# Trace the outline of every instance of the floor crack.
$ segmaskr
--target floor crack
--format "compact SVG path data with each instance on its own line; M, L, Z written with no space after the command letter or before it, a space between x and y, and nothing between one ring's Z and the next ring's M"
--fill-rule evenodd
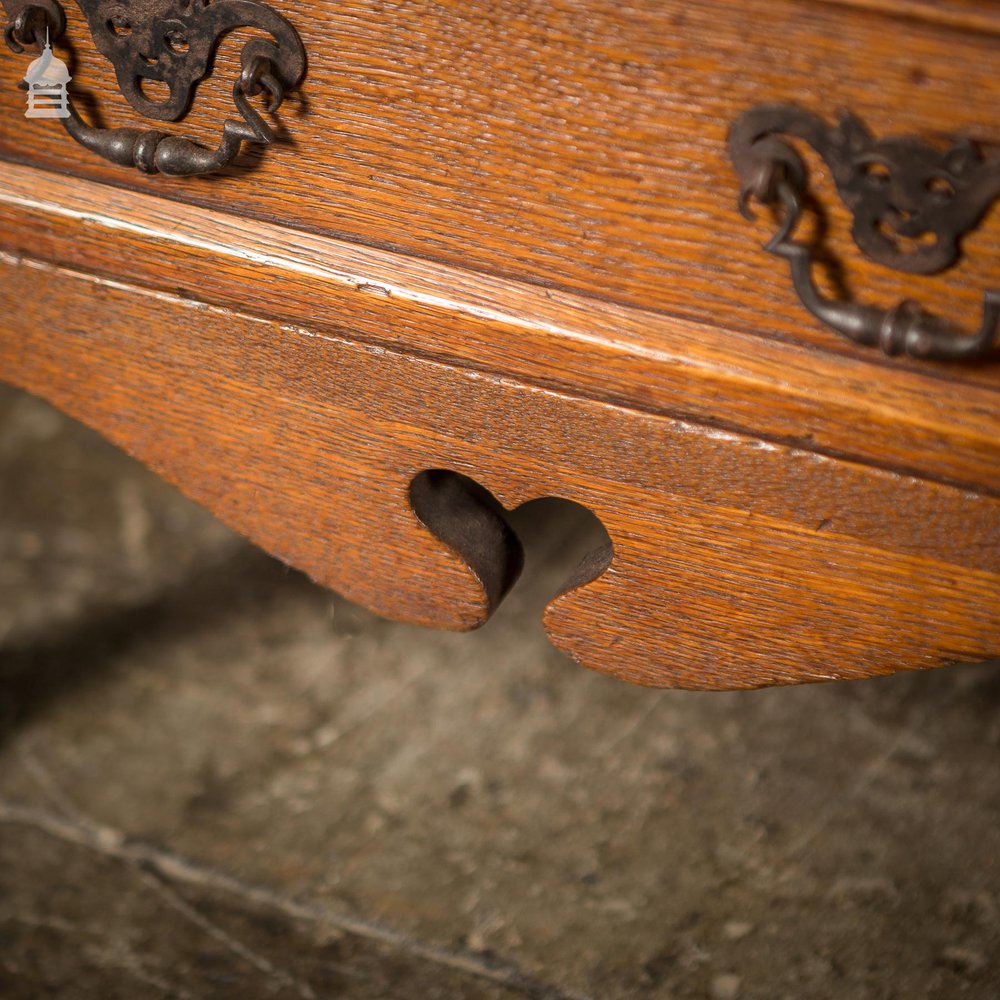
M505 960L433 946L373 922L336 912L327 907L290 898L270 889L209 868L175 853L131 838L121 831L81 818L68 819L40 809L0 799L0 824L25 826L63 842L84 848L153 873L162 881L215 890L259 907L276 911L293 920L313 925L326 931L345 933L389 947L435 965L488 981L533 1000L593 1000L587 995L563 990L536 980Z

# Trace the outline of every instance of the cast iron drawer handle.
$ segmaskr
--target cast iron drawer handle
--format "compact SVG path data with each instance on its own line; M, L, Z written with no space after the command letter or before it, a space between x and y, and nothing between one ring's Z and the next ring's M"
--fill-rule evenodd
M76 0L87 19L96 48L113 63L121 92L137 112L157 121L176 121L186 116L198 84L210 73L217 46L225 32L243 27L255 27L269 34L271 39L253 38L244 45L241 55L241 72L233 87L233 100L242 120L226 119L218 147L213 150L184 137L157 130L92 127L80 117L68 93L69 74L64 64L53 55L50 45L65 31L65 15L57 0L1 0L9 16L4 40L16 54L33 45L42 53L29 67L23 87L28 90L28 117L58 117L69 134L83 146L117 165L137 167L141 172L188 176L213 172L233 162L243 142L270 145L275 134L248 100L265 91L270 97L268 111L275 114L288 91L296 87L305 73L305 51L296 31L284 17L259 0L162 0L120 4L105 0ZM157 100L143 91L144 81L159 81L170 93Z
M976 360L991 353L1000 327L1000 289L985 292L981 327L973 336L964 333L909 300L887 309L856 302L825 298L812 279L813 252L808 245L792 240L808 190L807 164L783 135L805 140L824 160L844 202L853 214L852 237L868 258L907 273L932 274L946 270L959 259L962 237L977 226L1000 193L1000 158L984 159L974 144L965 140L942 152L913 137L877 140L857 117L845 113L835 127L794 105L757 106L740 117L729 137L730 156L741 180L740 209L751 219L750 199L777 207L783 214L781 227L764 248L789 261L793 283L800 300L813 315L857 343L879 347L887 354L939 360Z

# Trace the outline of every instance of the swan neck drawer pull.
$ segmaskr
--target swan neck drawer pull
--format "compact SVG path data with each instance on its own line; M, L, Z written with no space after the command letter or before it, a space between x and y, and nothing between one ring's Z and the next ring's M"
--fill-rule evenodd
M86 17L95 46L113 65L121 93L138 113L154 121L175 122L187 116L199 83L210 74L219 42L227 32L240 28L255 27L271 37L249 39L241 51L241 72L234 83L231 97L241 118L225 119L218 147L213 149L158 129L93 127L82 119L68 91L69 70L50 48L65 33L66 15L57 0L1 0L9 19L4 35L8 47L17 54L36 47L41 53L29 66L22 88L28 91L28 117L58 117L66 131L84 147L115 164L170 176L191 176L219 171L234 161L244 142L265 146L274 140L274 132L249 100L266 92L269 115L277 112L287 92L297 87L305 72L306 54L297 32L287 19L260 0L219 0L207 5L197 0L145 0L124 6L109 18L107 0L76 0Z
M1000 326L1000 288L985 291L981 327L969 336L910 300L888 308L823 296L813 279L814 246L792 239L806 203L812 203L807 165L789 137L807 142L824 161L843 202L853 215L852 236L864 255L876 263L908 274L931 275L947 270L960 259L962 238L979 224L1000 193L1000 157L986 159L971 141L962 141L943 151L912 137L876 139L858 117L846 112L835 126L794 105L768 104L746 111L736 123L729 136L730 156L741 182L739 206L746 218L753 219L752 200L775 208L781 225L764 249L789 261L793 285L804 306L817 318L859 344L878 347L887 354L946 361L980 361L993 354Z

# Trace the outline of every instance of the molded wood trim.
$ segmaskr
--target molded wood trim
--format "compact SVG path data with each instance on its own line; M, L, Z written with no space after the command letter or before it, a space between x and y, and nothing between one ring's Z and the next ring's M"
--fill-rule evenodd
M682 419L1000 495L1000 390L962 382L952 366L929 365L922 371L874 361L861 351L855 356L771 340L480 274L12 164L5 164L0 179L0 251L35 258L332 333L574 395Z

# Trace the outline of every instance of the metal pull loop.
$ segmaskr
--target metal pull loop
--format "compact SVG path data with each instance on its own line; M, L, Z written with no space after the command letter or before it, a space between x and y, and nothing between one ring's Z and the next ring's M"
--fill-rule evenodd
M846 113L835 127L793 105L764 105L746 112L730 131L730 156L742 182L739 206L744 216L752 220L751 199L780 209L781 227L763 248L789 262L793 284L800 301L816 318L858 344L880 348L885 354L944 361L980 361L992 353L1000 336L1000 289L985 292L980 330L970 336L908 299L890 308L824 297L813 279L814 254L809 246L793 239L808 189L808 172L801 155L782 135L804 139L822 156L846 205L854 215L852 234L866 257L907 273L931 274L946 270L960 258L962 237L977 225L1000 194L1000 159L984 160L974 145L962 141L943 153L913 138L876 140L857 118Z
M267 113L276 114L287 92L298 85L305 73L306 55L297 32L285 18L259 0L221 0L208 6L172 0L149 10L139 5L129 11L129 21L107 22L98 0L77 0L88 19L96 46L114 64L121 92L141 115L163 121L177 121L188 113L196 88L208 73L221 36L237 27L256 27L268 32L272 39L252 38L241 51L241 73L233 87L233 101L241 119L226 119L217 149L206 148L190 139L154 129L93 127L83 120L66 91L57 115L68 134L89 150L115 164L170 176L195 176L220 170L234 161L245 142L265 146L273 142L274 132L248 100L265 91L270 97ZM8 47L17 54L32 46L51 54L51 43L63 34L66 18L57 0L31 0L15 9L20 0L1 0L10 17L4 36ZM143 79L165 84L170 96L154 101L141 90Z

